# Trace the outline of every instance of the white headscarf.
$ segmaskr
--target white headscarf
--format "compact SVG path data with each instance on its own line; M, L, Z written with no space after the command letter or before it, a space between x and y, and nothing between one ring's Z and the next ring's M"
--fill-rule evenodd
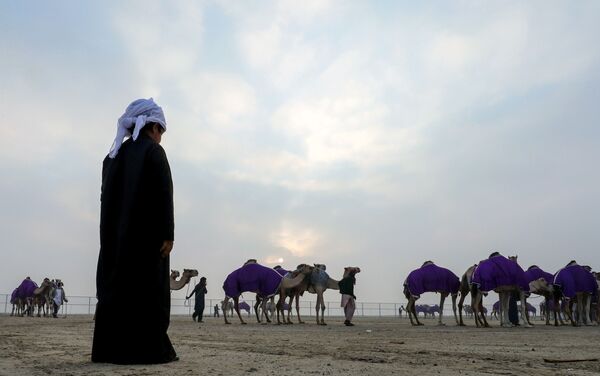
M134 142L138 138L140 130L148 123L154 122L160 124L166 132L166 121L161 107L156 104L152 98L147 99L138 99L131 103L126 109L124 114L118 119L117 128L117 134L109 152L109 158L115 158L125 138L129 136L133 137ZM133 133L131 130L133 127Z

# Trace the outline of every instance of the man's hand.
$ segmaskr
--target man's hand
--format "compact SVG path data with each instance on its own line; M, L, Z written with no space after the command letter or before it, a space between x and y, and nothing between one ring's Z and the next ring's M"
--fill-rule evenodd
M172 250L173 246L173 241L169 240L165 240L160 250L161 256L164 258L168 256Z

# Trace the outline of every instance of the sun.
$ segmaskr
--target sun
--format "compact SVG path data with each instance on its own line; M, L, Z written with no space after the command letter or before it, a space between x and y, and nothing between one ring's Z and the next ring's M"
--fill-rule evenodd
M279 259L278 257L278 263L283 263L284 259L280 257Z

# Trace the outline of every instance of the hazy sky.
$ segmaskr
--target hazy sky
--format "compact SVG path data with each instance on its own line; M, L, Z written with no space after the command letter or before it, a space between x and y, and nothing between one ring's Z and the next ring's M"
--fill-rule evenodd
M10 293L27 274L38 281L44 277L63 278L68 295L94 295L98 240L101 163L115 136L117 119L133 99L153 97L163 107L169 127L162 140L171 164L175 191L175 245L171 260L173 268L196 268L208 278L209 298L221 297L224 277L250 257L272 266L281 258L288 269L300 263L325 263L333 278L340 278L343 266L361 266L356 292L360 301L399 301L405 276L428 258L458 274L493 251L518 255L523 268L535 263L552 273L572 259L599 269L600 155L600 1L458 1L448 2L346 1L111 1L0 1L0 226L2 245L0 293ZM144 283L143 271L131 270L134 287ZM325 299L338 299L338 292L329 292Z

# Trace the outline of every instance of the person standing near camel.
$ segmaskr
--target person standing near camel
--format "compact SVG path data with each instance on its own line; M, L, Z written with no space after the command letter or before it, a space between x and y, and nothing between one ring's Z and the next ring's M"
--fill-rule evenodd
M199 323L203 323L203 314L205 307L205 296L207 292L206 285L206 278L202 277L189 296L186 296L186 300L190 298L194 294L195 298L194 312L192 316L193 320L196 321L196 317Z
M66 298L64 290L62 281L58 281L56 288L52 291L53 316L55 318L59 317L58 316L58 312L60 308L64 302L68 302L68 299Z
M356 305L355 301L356 297L354 294L354 286L356 283L356 273L360 272L360 269L354 268L339 281L338 285L340 294L342 294L341 301L341 305L344 309L345 318L344 325L349 326L353 326L355 325L351 322L355 311Z
M164 149L159 145L166 128L166 122L162 109L151 99L138 99L129 105L118 121L117 132L113 145L103 162L102 173L100 227L100 247L96 279L98 300L91 357L93 362L124 364L146 364L167 363L178 359L167 333L170 320L170 304L169 255L173 247L174 233L173 188L170 168ZM130 282L140 279L136 275L142 275L143 288Z

